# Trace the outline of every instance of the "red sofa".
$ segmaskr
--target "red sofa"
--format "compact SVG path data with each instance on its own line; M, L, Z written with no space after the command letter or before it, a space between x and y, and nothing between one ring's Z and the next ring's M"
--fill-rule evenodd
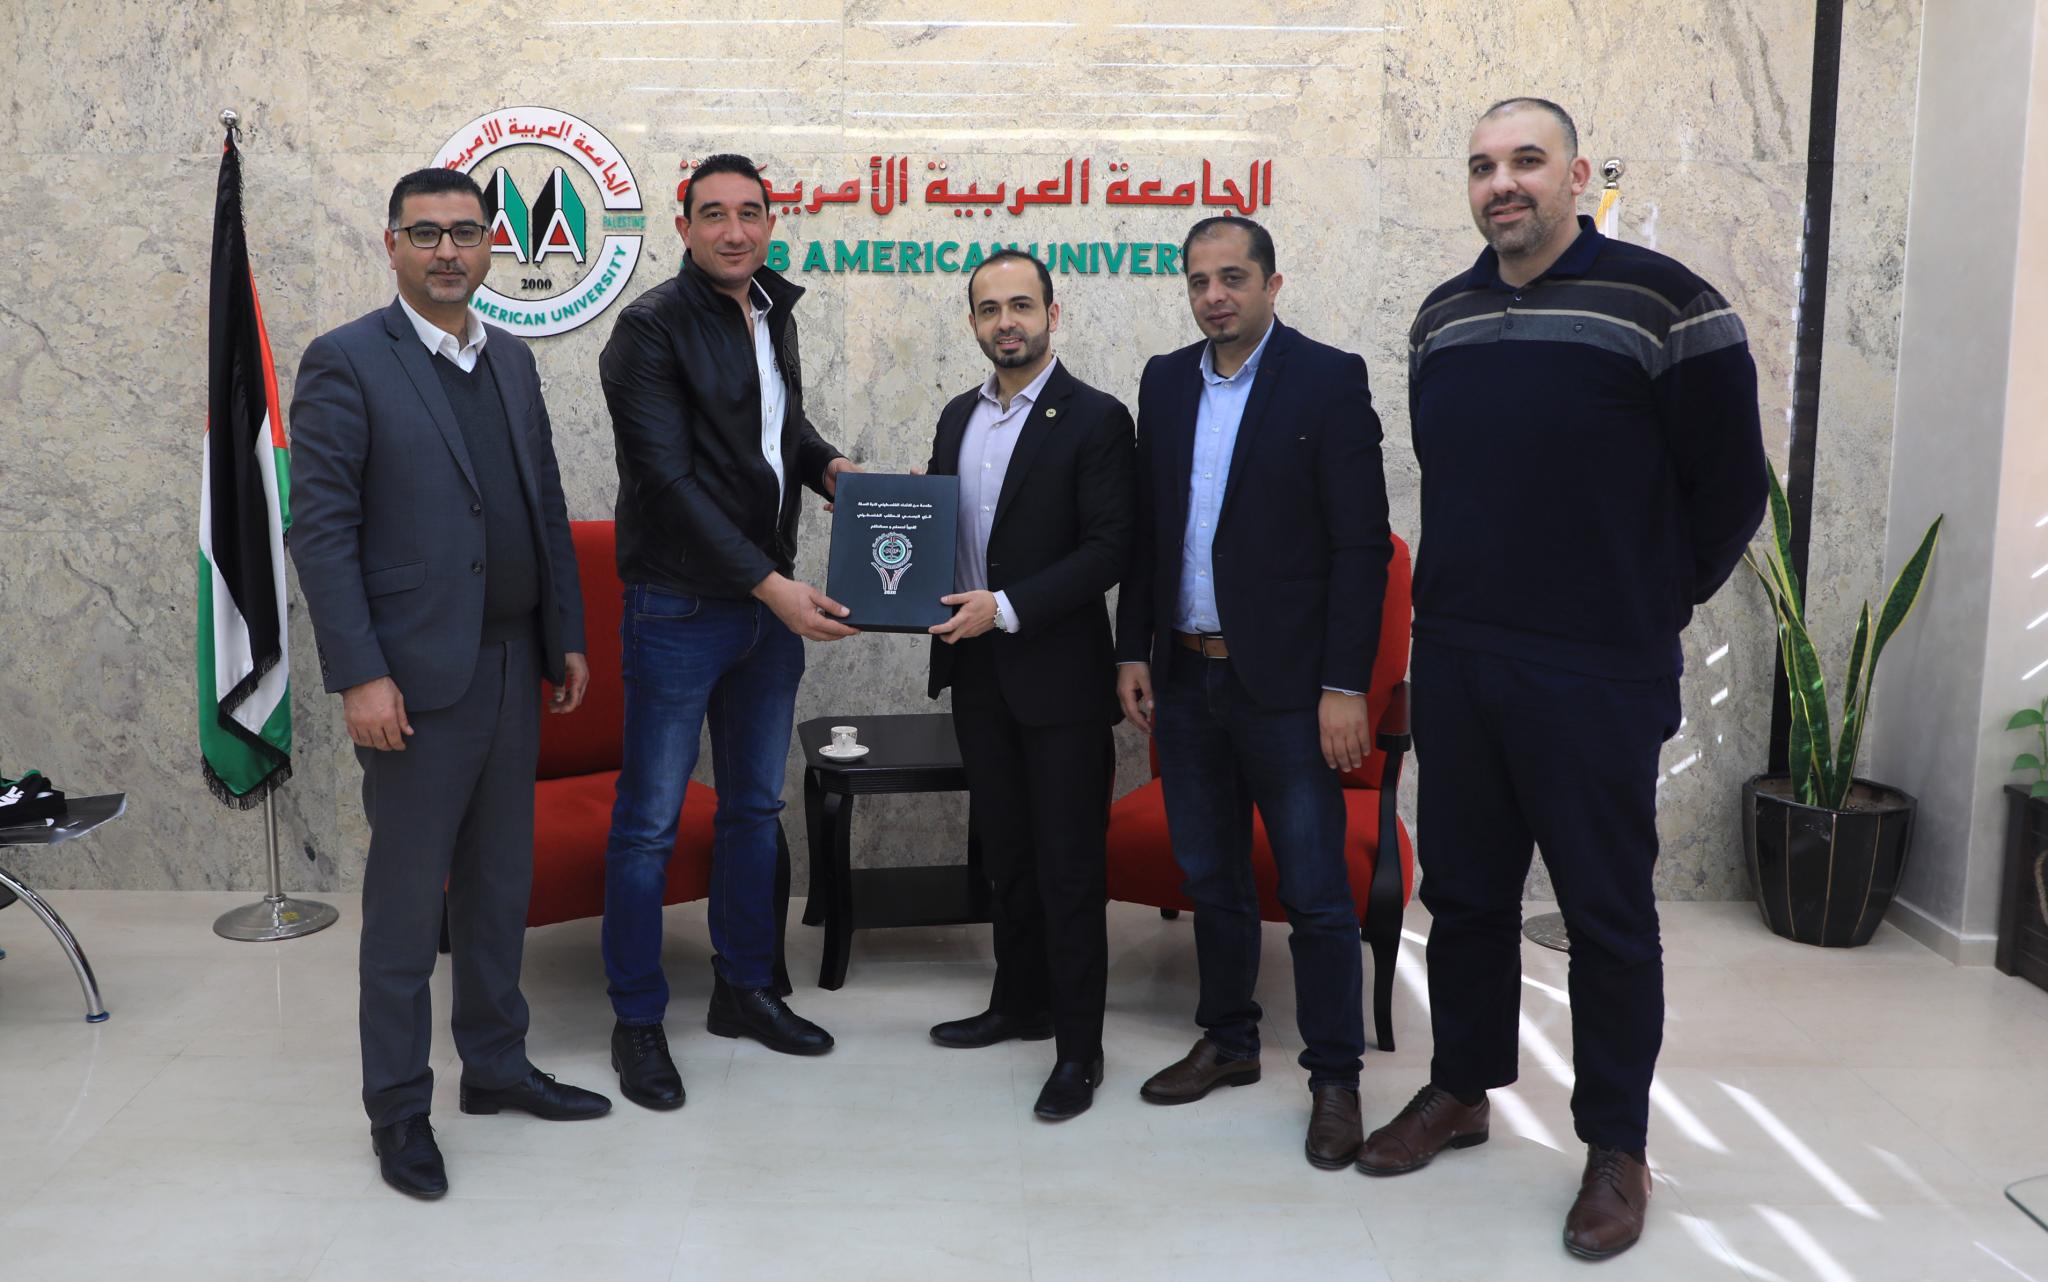
M601 915L604 907L604 855L622 755L623 701L620 628L623 593L616 569L614 527L611 521L580 521L571 523L583 596L590 683L583 705L568 715L543 714L535 796L535 838L533 883L527 922L530 927ZM716 795L711 787L689 783L663 902L682 903L707 897Z
M1393 1051L1391 1003L1403 908L1413 890L1414 862L1411 839L1395 808L1402 760L1409 746L1406 672L1410 645L1411 567L1408 545L1396 535L1389 571L1379 646L1368 693L1369 717L1375 732L1375 750L1358 769L1342 774L1347 814L1346 858L1363 941L1372 948L1375 1024L1379 1049ZM1182 891L1183 876L1173 857L1155 752L1151 780L1112 803L1108 841L1108 891L1110 899L1156 906L1169 916L1195 907ZM1263 920L1286 920L1277 896L1277 872L1262 821L1254 814L1252 861ZM1379 854L1390 842L1398 848L1398 878L1393 864L1382 865Z

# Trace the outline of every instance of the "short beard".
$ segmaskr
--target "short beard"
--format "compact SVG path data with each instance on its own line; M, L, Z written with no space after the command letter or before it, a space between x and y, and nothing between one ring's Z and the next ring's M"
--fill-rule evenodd
M1008 356L1002 355L993 342L984 345L983 350L997 368L1017 368L1027 366L1042 356L1048 345L1049 334L1041 334L1035 340L1029 336L1025 337L1017 353Z
M1527 215L1518 225L1497 229L1489 220L1481 225L1482 234L1499 256L1514 257L1526 254L1546 244L1558 226L1559 219L1546 216L1541 206L1533 203L1527 206Z

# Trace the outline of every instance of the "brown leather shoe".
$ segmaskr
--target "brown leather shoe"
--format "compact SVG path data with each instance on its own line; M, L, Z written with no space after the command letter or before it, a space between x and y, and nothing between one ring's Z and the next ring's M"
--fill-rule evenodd
M1262 1074L1258 1058L1234 1060L1222 1058L1219 1049L1205 1037L1196 1042L1187 1056L1150 1077L1140 1088L1141 1097L1151 1103L1165 1105L1185 1104L1201 1099L1218 1086L1240 1086L1257 1082Z
M1358 1090L1337 1086L1323 1086L1312 1089L1313 1105L1305 1142L1305 1153L1310 1164L1321 1170L1338 1170L1352 1163L1359 1151L1363 1137Z
M1425 1087L1386 1125L1368 1135L1357 1157L1356 1168L1364 1174L1380 1176L1408 1173L1423 1168L1444 1148L1466 1148L1486 1142L1489 1134L1490 1102L1484 1098L1469 1109L1450 1093L1431 1085Z
M1651 1189L1651 1175L1646 1165L1618 1149L1590 1146L1579 1194L1568 1214L1563 1233L1563 1244L1571 1254L1587 1259L1604 1259L1625 1251L1640 1239Z

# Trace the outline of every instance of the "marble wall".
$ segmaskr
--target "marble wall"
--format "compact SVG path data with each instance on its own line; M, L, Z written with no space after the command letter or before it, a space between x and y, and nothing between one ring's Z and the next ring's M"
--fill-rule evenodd
M1364 352L1377 381L1396 530L1415 535L1418 488L1404 405L1404 331L1419 298L1481 248L1463 204L1462 148L1473 117L1493 98L1533 91L1576 112L1588 154L1627 162L1624 235L1682 257L1736 301L1751 330L1771 451L1784 457L1814 8L1803 0L1378 0L939 6L902 0L767 0L726 17L661 2L257 0L147 7L110 0L17 0L0 19L0 222L11 276L0 293L0 766L38 765L75 789L127 788L131 816L88 843L8 858L30 881L47 886L252 887L262 883L260 820L218 807L198 781L192 725L192 592L210 211L222 106L244 114L249 238L287 399L298 353L315 334L389 299L378 235L388 185L481 112L524 103L562 108L605 131L652 195L636 292L676 269L680 244L666 226L680 160L726 149L753 154L782 188L867 177L870 156L909 157L914 200L884 217L865 204L785 217L777 230L801 259L812 240L1177 242L1195 210L1102 205L1110 175L1178 182L1272 160L1269 224L1287 280L1280 313L1310 335ZM1873 588L1882 555L1920 6L1917 0L1856 0L1848 6L1814 557L1817 602L1840 623ZM808 397L824 433L869 467L902 468L924 460L937 407L982 375L957 274L800 273ZM1738 579L1701 612L1687 639L1686 732L1667 748L1660 891L1674 898L1744 897L1735 804L1738 782L1763 764L1769 707L1771 629L1755 589ZM280 805L294 885L334 890L359 883L365 834L335 701L318 693L309 627L295 612L299 772ZM1144 358L1197 337L1174 278L1060 274L1061 353L1085 379L1131 397ZM616 478L595 367L610 316L537 344L573 516L608 516ZM915 640L879 636L812 650L799 716L923 708L924 652ZM1068 159L1091 161L1096 203L963 219L920 199L931 176L987 186L1053 177ZM866 805L858 859L925 863L960 847L964 809L956 797ZM807 514L802 573L822 575L826 517ZM1124 729L1121 787L1143 777L1143 744Z

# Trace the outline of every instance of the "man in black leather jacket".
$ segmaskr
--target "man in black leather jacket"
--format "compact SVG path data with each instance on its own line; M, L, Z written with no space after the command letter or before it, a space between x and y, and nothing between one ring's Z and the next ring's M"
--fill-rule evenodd
M827 1032L792 1012L778 995L773 969L775 882L780 799L806 639L828 641L854 634L842 607L792 575L801 483L829 498L850 462L816 432L804 415L793 305L805 291L763 266L774 220L758 170L743 157L721 154L699 164L685 190L677 226L688 250L678 275L646 292L623 311L601 358L600 375L613 426L620 483L616 509L618 569L626 591L622 630L625 709L622 764L607 851L603 954L616 1015L611 1054L627 1098L652 1109L681 1107L685 1094L661 1027L668 994L660 963L662 900L685 790L708 716L718 797L709 917L716 975L706 1028L722 1037L748 1036L787 1054L822 1054L834 1044Z

